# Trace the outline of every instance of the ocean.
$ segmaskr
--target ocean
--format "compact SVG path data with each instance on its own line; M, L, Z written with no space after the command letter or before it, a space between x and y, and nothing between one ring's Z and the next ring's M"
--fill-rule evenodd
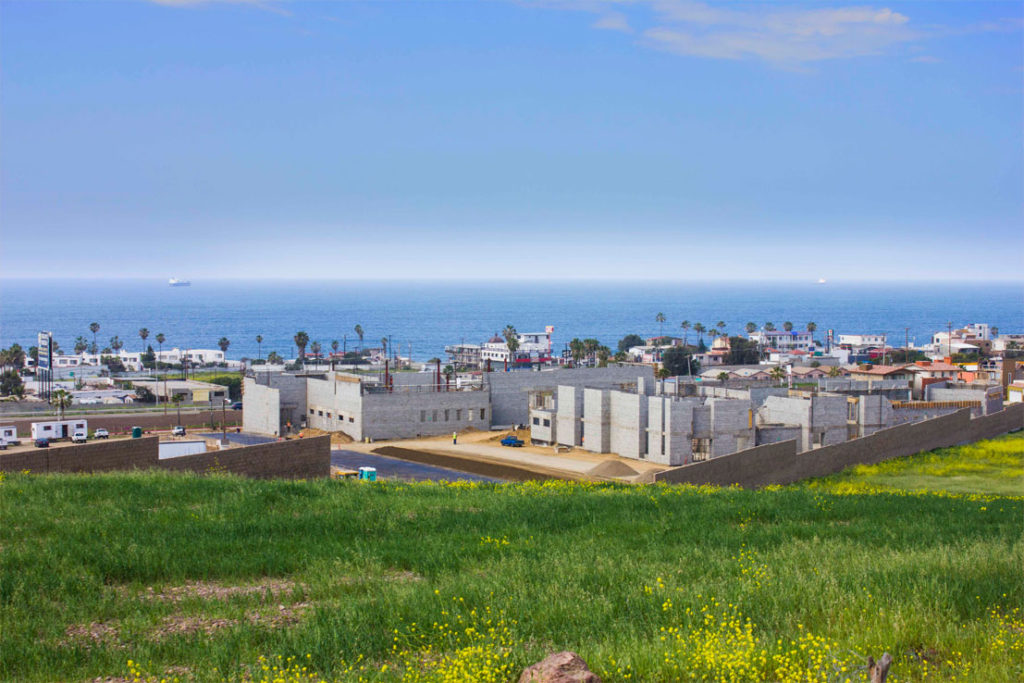
M358 323L365 330L364 346L379 346L382 337L390 337L401 353L419 360L443 356L444 345L458 342L481 343L510 323L523 333L554 326L553 347L559 351L572 337L595 338L612 348L628 333L681 335L680 321L701 322L709 328L722 319L729 334L742 333L746 322L773 322L780 330L787 319L800 329L813 320L820 339L828 328L840 333L888 333L892 344L902 346L906 327L912 343L926 343L933 332L972 322L987 322L1005 332L1024 332L1024 283L905 283L684 282L448 281L340 281L197 280L189 287L170 288L165 280L39 280L0 280L0 346L32 346L39 330L52 331L63 349L70 351L77 335L92 339L88 323L99 322L98 344L102 347L116 334L130 351L140 349L139 327L150 329L149 344L158 332L166 334L165 348L215 348L221 336L230 339L229 358L256 357L256 335L263 335L262 356L273 350L288 358L296 355L292 336L301 329L328 350L333 339L353 350L359 344L354 328ZM667 317L663 326L654 321L659 311Z

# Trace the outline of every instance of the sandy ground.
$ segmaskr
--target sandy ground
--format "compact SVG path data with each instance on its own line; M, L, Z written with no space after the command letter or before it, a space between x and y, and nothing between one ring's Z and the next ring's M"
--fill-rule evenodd
M610 454L596 454L577 448L571 449L567 452L555 452L554 447L529 445L529 430L520 430L516 432L508 431L469 432L459 434L458 443L453 445L451 435L413 439L380 441L369 443L353 443L345 445L346 450L371 453L378 448L389 446L447 454L470 458L475 457L561 471L571 475L584 475L603 463L621 462L639 474L667 469L662 465L625 458ZM505 447L500 445L500 438L514 433L527 444L520 448ZM634 477L622 477L628 481Z

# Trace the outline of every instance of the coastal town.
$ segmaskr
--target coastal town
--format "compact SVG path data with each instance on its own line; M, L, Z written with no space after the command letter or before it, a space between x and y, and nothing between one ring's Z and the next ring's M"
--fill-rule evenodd
M230 340L221 338L215 348L163 348L164 334L157 334L158 349L127 351L116 336L103 350L79 336L73 353L63 353L51 334L42 332L27 353L17 345L2 351L4 401L0 405L0 434L6 445L22 443L15 420L23 427L24 446L107 438L104 410L162 413L182 424L182 410L225 436L218 448L229 447L228 422L239 439L291 439L312 434L330 434L338 444L376 444L451 437L455 447L460 433L497 433L519 439L527 450L473 447L474 438L464 437L457 451L461 457L493 457L519 464L527 453L550 455L546 465L572 476L574 453L592 465L592 457L607 456L645 466L623 470L626 480L657 467L670 469L791 440L799 453L855 440L893 427L927 421L968 408L973 417L988 416L1024 399L1024 333L1004 333L982 322L935 331L925 345L897 344L881 333L818 332L814 322L803 326L748 323L739 333L730 334L724 320L712 326L681 321L679 335L626 335L612 348L594 339L572 339L556 350L551 325L540 332L518 332L511 324L479 344L447 344L444 358L416 362L386 343L339 349L336 341L325 350L301 331L294 336L296 354L287 359L275 352L255 358L229 358ZM187 425L164 423L165 440L180 440ZM663 330L666 317L659 312L654 320ZM431 444L432 449L454 450L447 444ZM140 341L147 342L148 330L140 330ZM470 462L461 471L474 472Z

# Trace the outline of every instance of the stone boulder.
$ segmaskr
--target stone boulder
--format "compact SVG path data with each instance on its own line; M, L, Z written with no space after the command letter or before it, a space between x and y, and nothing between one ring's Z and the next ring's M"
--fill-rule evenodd
M551 655L539 662L525 669L520 676L518 683L602 683L600 677L590 671L585 662L578 654L570 651L563 651Z

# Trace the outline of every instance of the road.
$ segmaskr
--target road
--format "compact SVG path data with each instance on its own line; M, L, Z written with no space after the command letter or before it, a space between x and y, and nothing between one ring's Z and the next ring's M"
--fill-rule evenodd
M331 450L331 464L341 468L355 470L362 466L376 467L378 478L421 481L426 480L438 481L442 480L453 481L457 480L481 482L501 482L502 480L464 473L454 470L411 462L383 456L350 450Z

